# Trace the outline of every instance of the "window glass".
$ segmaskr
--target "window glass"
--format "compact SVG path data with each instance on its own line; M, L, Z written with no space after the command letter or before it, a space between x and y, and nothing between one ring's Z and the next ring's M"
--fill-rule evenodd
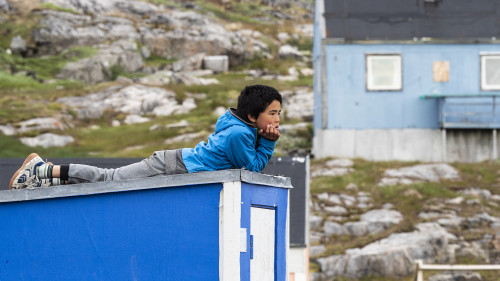
M366 68L367 70L366 77L367 91L388 91L402 90L402 78L401 55L382 55L379 54L375 55L366 55Z
M481 90L500 90L500 55L481 55Z

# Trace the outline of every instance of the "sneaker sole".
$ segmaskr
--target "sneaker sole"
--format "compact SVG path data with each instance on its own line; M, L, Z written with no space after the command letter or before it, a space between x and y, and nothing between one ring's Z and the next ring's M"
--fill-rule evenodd
M36 153L31 153L26 159L23 163L21 167L17 170L11 179L9 186L9 190L11 190L14 182L19 175L20 173L31 160L38 156L40 156Z

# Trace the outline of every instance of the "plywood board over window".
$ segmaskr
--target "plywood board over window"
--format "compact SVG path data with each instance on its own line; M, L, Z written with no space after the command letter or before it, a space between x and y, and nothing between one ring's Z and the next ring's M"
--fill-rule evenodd
M402 90L402 62L400 54L366 54L366 87L368 91L398 91Z
M449 80L449 76L450 66L449 61L434 61L433 64L433 81L436 82L448 82Z

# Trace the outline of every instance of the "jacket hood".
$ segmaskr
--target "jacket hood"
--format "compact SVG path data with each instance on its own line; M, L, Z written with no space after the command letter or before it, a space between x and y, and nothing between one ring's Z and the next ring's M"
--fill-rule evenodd
M253 124L248 122L247 122L239 117L236 113L236 109L234 108L229 108L218 120L216 124L215 133L217 133L231 126L237 125L240 126L246 126L252 128L254 128Z

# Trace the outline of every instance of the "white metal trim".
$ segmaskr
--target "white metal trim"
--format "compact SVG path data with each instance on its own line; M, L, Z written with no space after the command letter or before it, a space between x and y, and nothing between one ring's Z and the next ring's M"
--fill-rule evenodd
M219 213L219 281L240 281L240 238L241 216L241 181L223 182L223 188L220 194Z
M440 264L424 264L422 260L416 260L416 270L414 276L414 281L423 281L423 270L437 270L458 271L462 271L485 270L500 270L500 265L462 265Z

